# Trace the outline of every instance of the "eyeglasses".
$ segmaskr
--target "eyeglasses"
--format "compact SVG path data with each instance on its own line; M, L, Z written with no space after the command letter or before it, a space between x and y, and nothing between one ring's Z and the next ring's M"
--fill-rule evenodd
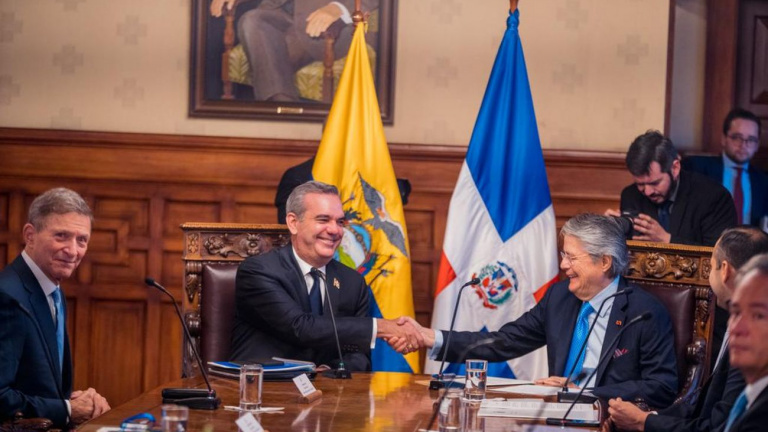
M758 143L758 138L753 136L747 137L742 136L744 135L738 134L732 134L727 136L729 139L742 145L746 144L751 147L752 146L756 146Z
M564 251L560 251L560 254L562 261L566 261L572 263L579 258L590 255L587 253L582 254L578 255L571 255L567 253Z

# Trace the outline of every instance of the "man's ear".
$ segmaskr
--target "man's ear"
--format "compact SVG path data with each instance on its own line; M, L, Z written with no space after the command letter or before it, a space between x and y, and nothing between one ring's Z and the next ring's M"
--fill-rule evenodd
M602 258L601 267L603 271L607 273L610 268L611 268L612 264L612 257L607 255L603 255Z
M736 274L736 270L727 260L721 260L721 271L720 273L721 281L725 287L729 288L732 292L732 284L735 278Z
M29 223L26 223L23 227L22 231L22 235L24 242L26 245L30 245L33 241L34 237L34 234L37 232L33 225Z
M296 235L298 231L298 226L299 219L295 213L291 212L290 212L286 214L286 226L287 224L289 230L292 235Z
M673 179L677 179L679 175L681 170L681 164L679 156L678 158L674 160L671 167L670 168L670 172L672 175Z

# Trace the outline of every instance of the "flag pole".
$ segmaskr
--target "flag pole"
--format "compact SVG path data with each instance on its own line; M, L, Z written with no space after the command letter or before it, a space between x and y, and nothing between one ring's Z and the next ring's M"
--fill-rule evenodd
M513 13L514 13L518 6L518 4L519 0L511 0L509 1L510 5L510 12Z
M355 0L355 10L353 14L352 15L352 19L355 26L359 23L364 22L364 17L361 8L361 1L363 0Z

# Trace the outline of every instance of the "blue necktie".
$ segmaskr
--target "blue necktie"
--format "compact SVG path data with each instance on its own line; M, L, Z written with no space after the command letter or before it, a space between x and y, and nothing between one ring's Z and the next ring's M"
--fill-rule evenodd
M589 316L595 311L589 302L584 302L581 307L575 329L573 334L569 352L568 360L566 366L563 376L567 375L569 371L573 368L573 372L570 377L573 379L578 376L582 369L585 356L586 350L582 351L581 355L578 356L581 347L586 340L589 329Z
M743 415L747 408L748 402L746 395L746 390L744 390L737 399L734 404L730 412L725 430L725 432L728 432L736 421Z
M320 271L313 267L310 272L313 280L313 284L310 290L309 297L311 310L313 315L322 315L322 308L323 310L321 291L319 279L319 275Z
M56 312L56 332L59 363L60 367L63 367L65 323L64 311L61 290L58 286L52 294L52 295Z

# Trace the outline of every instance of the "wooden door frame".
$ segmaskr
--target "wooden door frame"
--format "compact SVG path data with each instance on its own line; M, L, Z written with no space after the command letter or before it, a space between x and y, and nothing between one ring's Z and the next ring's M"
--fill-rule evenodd
M707 18L704 105L704 119L702 127L702 151L718 152L720 148L719 141L721 134L721 122L732 108L736 99L736 78L739 8L740 0L707 0Z

